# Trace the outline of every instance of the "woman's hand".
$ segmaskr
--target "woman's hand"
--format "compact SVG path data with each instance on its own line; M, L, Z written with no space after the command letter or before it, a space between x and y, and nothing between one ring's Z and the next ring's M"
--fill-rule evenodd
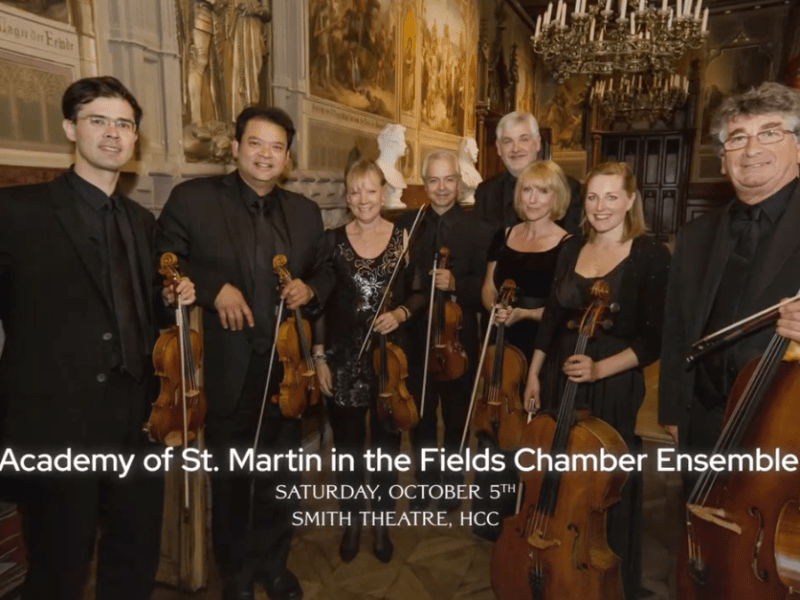
M374 326L374 331L380 334L385 335L397 329L404 318L405 314L402 309L397 308L391 311L384 312L376 320Z
M597 363L589 357L585 355L573 355L566 360L563 367L563 371L570 381L581 383L593 382L601 378L598 372Z
M329 366L325 360L321 358L317 358L315 361L315 367L321 391L326 397L333 397L332 376L331 371Z
M538 411L541 405L540 392L540 383L537 373L536 375L532 369L529 372L523 396L524 407L529 413L534 414Z
M510 326L524 318L523 309L516 307L509 307L505 308L500 305L496 305L495 318L495 322L498 324L505 324L506 326Z

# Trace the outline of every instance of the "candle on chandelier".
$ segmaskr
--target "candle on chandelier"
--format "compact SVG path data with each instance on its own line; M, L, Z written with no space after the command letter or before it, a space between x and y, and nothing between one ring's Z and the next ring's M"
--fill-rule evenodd
M540 35L542 22L542 16L540 13L537 18L534 37L536 39L538 39Z
M682 16L685 17L689 16L691 13L691 8L692 0L685 0L683 8L683 11Z
M707 27L708 21L708 17L709 11L708 7L706 7L703 12L703 16L702 20L701 31L702 32L704 33L708 31Z
M677 2L675 13L676 20L677 19L678 19L682 16L683 12L683 9L682 0L676 0Z
M630 31L631 35L635 35L635 19L636 13L632 11L630 21Z
M639 12L643 12L645 9L645 0L639 0L639 5L638 10Z
M553 2L549 3L548 7L545 13L543 25L546 27L550 23L552 11L552 3Z
M673 17L673 10L670 6L669 12L667 25L667 29L670 29L672 25Z
M702 0L698 0L694 11L694 19L697 21L701 20L700 19L701 13Z
M593 17L590 24L589 37L589 41L592 42L594 41L595 29L595 20Z
M621 18L625 18L627 7L627 0L621 0L620 17Z
M561 27L565 27L566 23L566 19L567 9L566 4L564 4L562 10L560 23Z
M606 0L605 11L607 11L607 12L611 10L611 6L612 0Z
M664 11L668 10L667 9L667 0L662 0L661 10Z

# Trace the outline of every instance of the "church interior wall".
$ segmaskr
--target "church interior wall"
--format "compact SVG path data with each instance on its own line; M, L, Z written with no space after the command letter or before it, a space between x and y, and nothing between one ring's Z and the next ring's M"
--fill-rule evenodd
M377 158L376 134L390 122L404 125L407 149L398 166L408 183L409 206L422 200L419 168L425 155L435 148L458 149L461 138L476 136L475 104L480 101L479 72L481 35L492 43L502 18L501 40L506 67L514 79L512 104L519 110L531 110L552 135L552 156L571 174L582 177L590 160L590 129L586 79L576 78L557 86L546 67L538 63L529 43L531 21L514 4L497 0L234 0L219 2L205 24L194 0L164 2L157 0L1 0L0 5L0 105L10 116L0 127L0 163L7 168L1 178L5 183L47 176L70 165L70 150L61 133L60 94L70 81L95 74L113 74L129 86L146 110L135 159L127 166L126 192L157 214L173 186L185 178L224 172L231 168L230 136L235 109L245 100L281 106L295 119L298 129L287 186L308 195L322 206L331 225L345 216L343 173L352 152ZM707 139L708 116L720 95L758 78L789 79L800 70L800 14L792 4L776 0L740 10L715 9L710 18L710 52L701 62L694 119L699 130L691 170L691 185L721 182L718 161ZM236 58L234 43L249 43L255 82L248 98L232 98L232 75L224 68ZM224 34L239 4L259 12L259 40L229 41ZM203 71L194 109L188 75L192 68ZM207 63L190 64L193 46L206 44ZM196 34L206 26L209 41Z

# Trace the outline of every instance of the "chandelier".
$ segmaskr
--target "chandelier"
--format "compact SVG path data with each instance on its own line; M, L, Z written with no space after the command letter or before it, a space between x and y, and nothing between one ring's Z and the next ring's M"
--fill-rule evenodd
M624 74L612 77L595 80L590 91L590 103L598 106L602 115L610 120L621 118L629 122L646 121L651 123L660 118L667 119L675 108L682 106L688 98L689 81L685 76L673 74L648 74L638 75Z
M610 75L616 72L628 73L669 72L688 49L700 49L707 34L708 8L702 9L702 0L675 0L674 6L667 5L674 0L657 0L649 6L645 0L638 0L638 8L633 10L633 0L629 11L628 0L618 0L617 13L612 10L612 0L598 0L587 8L587 0L575 0L570 22L567 22L567 5L563 0L559 0L554 17L551 2L544 15L537 18L532 44L535 52L541 55L559 83L574 75Z

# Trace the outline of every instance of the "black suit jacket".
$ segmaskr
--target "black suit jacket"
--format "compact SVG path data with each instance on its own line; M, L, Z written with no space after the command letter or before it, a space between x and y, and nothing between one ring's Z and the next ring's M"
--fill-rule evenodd
M728 204L683 226L677 234L667 294L659 387L659 419L662 424L687 425L688 408L694 398L695 370L686 366L685 356L692 344L701 338L715 300L727 258L732 250L728 213ZM750 315L796 293L800 284L800 187L798 185L763 255L757 256L752 268L752 280L742 297L741 314ZM775 331L771 325L739 340L730 347L732 370L738 371L751 359L762 354Z
M0 439L4 444L63 449L70 445L106 445L110 448L118 447L131 424L138 428L146 417L147 399L128 409L103 401L112 362L111 332L115 331L115 314L100 277L100 260L95 254L77 203L82 201L63 176L50 183L0 189L0 313L6 333L6 341L0 365ZM123 197L122 202L132 227L142 289L148 299L156 296L154 263L155 218L150 212L131 200ZM153 302L146 302L147 338L152 340L156 331Z
M503 171L480 183L475 193L475 204L473 212L480 219L490 224L495 231L501 228L506 228L521 222L514 208L514 190L517 179L507 171ZM566 215L557 223L570 233L574 235L580 235L580 221L582 214L582 196L580 183L571 176L567 176L570 194L570 202Z
M481 287L486 270L487 252L493 231L489 225L466 212L456 204L443 216L442 239L450 254L451 270L456 281L455 295L457 303L462 309L462 328L460 338L473 366L477 360L478 341L477 314L482 310L481 297ZM427 332L428 304L431 282L430 272L437 249L421 242L428 239L432 243L435 232L425 232L431 221L424 219L419 226L419 231L415 232L410 251L412 265L414 269L416 285L425 298L425 310L412 324L411 333L413 348L422 350L419 355L420 363L424 356L424 342ZM408 230L412 224L417 211L413 211L404 214L398 221L398 225Z
M198 305L204 307L204 380L206 397L212 410L219 415L230 415L236 410L247 370L251 350L250 339L253 331L247 325L243 331L223 330L214 306L216 296L225 283L230 283L241 291L249 305L253 306L254 286L249 240L254 236L252 219L241 197L237 174L194 179L174 187L159 219L159 252L174 251L186 273L195 283ZM334 285L334 275L319 208L313 201L301 195L280 189L281 218L277 226L286 242L277 242L277 250L289 258L287 267L293 278L300 278L314 290L315 296L310 309L317 309L328 297ZM273 303L277 306L280 297L275 289Z

